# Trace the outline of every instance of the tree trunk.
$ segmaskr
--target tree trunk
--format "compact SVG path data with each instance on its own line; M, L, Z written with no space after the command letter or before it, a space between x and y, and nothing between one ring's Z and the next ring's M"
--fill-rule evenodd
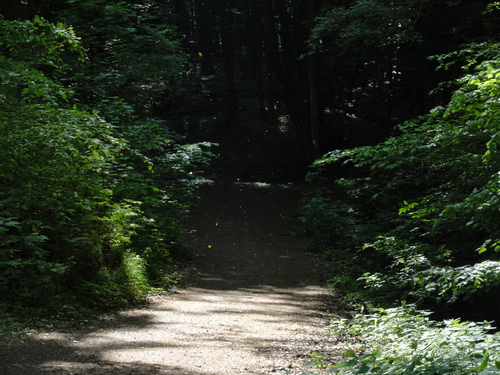
M316 64L314 55L308 54L307 57L308 81L309 87L309 99L310 125L312 148L312 154L314 159L318 159L321 155L320 148L318 116L318 98L317 81ZM316 0L308 0L307 18L308 30L312 30L317 12L317 4Z
M188 9L186 5L186 1L182 0L174 0L173 5L174 5L175 19L176 25L181 35L182 40L184 47L187 51L191 51L191 42L193 38L192 29L192 25L190 15Z
M234 0L224 0L220 10L220 23L221 41L224 75L227 97L227 109L225 123L222 130L225 132L230 128L234 119L236 118L239 106L239 101L237 95L234 78L235 58L235 51L234 34L235 29L234 18L234 11L230 3Z
M208 0L194 0L196 28L196 38L198 50L198 54L200 58L200 69L202 75L213 75L215 71L212 60L214 49L213 24L214 26L214 11L213 7L209 7Z

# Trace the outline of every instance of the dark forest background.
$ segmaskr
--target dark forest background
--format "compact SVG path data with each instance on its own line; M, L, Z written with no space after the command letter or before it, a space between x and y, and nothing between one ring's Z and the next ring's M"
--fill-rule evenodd
M115 63L134 64L132 60L119 60L128 51L112 51L117 45L105 45L111 41L131 42L129 54L155 55L158 65L165 65L159 55L177 55L179 72L174 81L164 82L164 91L158 90L140 109L169 122L170 127L191 141L209 140L221 143L228 163L232 158L236 168L242 163L277 162L303 171L315 159L330 150L380 142L393 133L394 126L445 102L448 94L429 96L429 92L446 79L459 75L461 71L436 71L436 63L428 60L429 56L458 50L466 43L479 43L492 38L497 32L495 12L484 13L489 1L340 1L334 3L319 0L307 1L200 1L105 2L101 1L41 1L4 2L1 11L6 19L31 19L37 14L52 22L64 22L73 27L88 55L89 69L103 69L100 63L111 63L105 53L114 54ZM154 33L166 33L171 43L177 43L173 50L160 49L159 42L142 43L141 37L155 38ZM107 87L111 96L122 95L133 103L133 92L126 92L126 81L120 86ZM130 80L142 75L156 76L159 72L138 70Z

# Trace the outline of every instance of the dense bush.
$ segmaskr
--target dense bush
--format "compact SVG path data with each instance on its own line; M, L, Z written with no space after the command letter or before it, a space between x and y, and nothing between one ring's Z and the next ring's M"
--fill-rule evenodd
M82 314L87 308L98 309L117 307L141 299L154 286L164 286L172 281L172 252L182 250L183 221L186 216L188 202L194 195L194 180L200 167L209 162L208 144L181 145L163 122L141 115L121 98L111 98L105 112L92 111L93 101L85 102L73 91L79 88L67 77L80 75L72 64L76 61L85 66L85 55L79 40L71 28L36 17L34 21L0 21L0 103L0 252L0 313L6 322L14 315L35 318L41 309L46 314L62 317ZM120 113L122 117L114 118L112 113Z
M349 174L336 180L335 187L321 191L305 205L302 219L311 230L316 242L322 243L336 264L348 262L344 268L355 272L352 276L366 282L366 287L376 295L392 299L423 303L430 308L445 309L445 305L462 304L500 285L498 257L495 253L500 249L499 205L500 177L500 159L497 147L500 141L498 120L500 92L500 58L497 44L474 44L461 51L437 58L441 68L447 69L452 63L464 62L465 74L457 80L442 86L455 88L448 105L435 108L428 114L399 125L397 135L378 145L330 152L315 162L310 179L320 178L330 169L348 170Z

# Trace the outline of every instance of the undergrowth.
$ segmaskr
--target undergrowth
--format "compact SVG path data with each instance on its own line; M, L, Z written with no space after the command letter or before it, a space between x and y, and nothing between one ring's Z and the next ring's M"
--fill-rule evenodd
M321 368L322 372L346 375L364 374L411 375L450 374L459 375L472 374L483 375L500 373L500 333L491 333L493 327L488 323L462 322L456 319L437 322L429 319L429 312L418 310L413 306L403 306L398 308L384 309L373 309L367 314L358 315L351 320L334 320L330 327L330 334L338 338L338 350L343 353L343 361L336 364L326 364L323 356L310 361L307 366L311 368ZM301 375L312 375L318 372L308 372Z

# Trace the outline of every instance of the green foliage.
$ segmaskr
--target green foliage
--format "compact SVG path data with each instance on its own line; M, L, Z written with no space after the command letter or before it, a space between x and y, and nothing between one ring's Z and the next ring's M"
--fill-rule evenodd
M2 180L0 191L2 213L10 219L4 223L10 224L5 230L9 236L7 241L2 241L3 295L15 298L21 296L43 299L49 290L56 293L60 284L70 282L75 283L80 278L98 277L98 268L113 267L121 261L119 254L133 231L125 220L131 209L126 201L114 202L113 183L118 165L116 158L124 150L125 142L114 136L112 128L96 116L76 110L34 106L14 113L4 113L1 119L4 137L0 137Z
M199 179L203 177L201 171L215 155L209 151L213 145L207 142L192 144L178 144L178 136L172 134L162 121L155 119L130 120L128 126L121 132L137 155L123 155L121 160L135 167L121 174L121 182L114 188L117 196L141 202L142 215L138 219L134 231L136 235L132 239L132 246L140 256L146 260L146 268L150 280L154 285L163 286L172 283L171 274L173 265L172 252L179 256L185 245L182 239L185 233L184 222L187 217L189 205L196 197L196 189Z
M34 21L20 21L15 23L3 21L0 16L0 53L3 57L0 66L0 100L4 106L21 99L26 104L45 102L53 104L61 99L65 99L70 95L69 91L53 79L68 72L69 66L65 63L63 50L81 60L84 53L72 29L62 24L55 25L37 16Z
M344 362L331 367L327 371L344 375L369 373L376 374L498 374L500 370L500 334L491 334L492 326L487 323L462 322L458 320L447 320L439 323L429 320L427 312L416 310L412 305L390 309L377 309L366 315L359 315L350 321L342 320L334 321L331 326L332 335L343 335L344 339L340 344L344 353Z
M82 59L83 54L83 50L80 44L80 38L76 37L73 29L62 23L53 24L36 15L33 21L19 21L15 23L4 22L2 18L1 30L2 40L0 45L4 51L8 51L9 57L18 62L22 61L34 68L44 69L53 68L62 73L72 68L66 64L61 51L64 50L71 53L76 53L77 58ZM56 70L48 70L52 73Z
M99 309L120 307L143 298L153 285L164 286L172 282L172 271L175 265L171 252L182 250L183 223L189 202L194 196L195 176L199 175L199 169L208 163L212 154L206 151L210 144L180 145L162 121L141 116L120 97L100 100L105 104L102 114L91 109L93 102L75 104L74 89L80 89L67 78L83 61L80 43L72 29L62 24L53 25L38 16L34 21L11 22L0 20L0 101L2 105L0 112L0 292L2 299L0 314L9 327L16 327L15 319L46 315L64 318L81 316L88 308ZM74 77L85 78L76 71Z
M141 115L148 114L154 103L166 98L173 101L182 91L182 70L186 62L186 56L182 53L178 42L174 37L174 31L166 22L158 21L148 11L148 5L136 4L123 1L111 3L105 0L68 0L68 8L58 14L66 23L71 24L82 39L82 44L86 50L87 62L79 68L82 74L70 79L81 99L87 103L95 103L105 114L105 103L113 98L117 98L131 106Z
M331 191L322 193L310 200L306 208L314 214L304 220L314 231L315 238L326 238L330 243L329 251L334 262L341 262L350 254L355 256L357 266L353 268L352 277L360 277L372 293L394 299L405 299L435 307L440 304L461 303L500 285L500 271L493 251L500 248L500 233L499 222L500 160L498 150L500 81L498 48L485 43L471 46L456 54L449 54L449 58L460 56L467 72L452 84L456 87L447 106L436 107L428 114L402 124L398 127L399 135L377 145L330 152L314 163L309 179L320 179L324 171L332 167L349 170L350 176L338 179ZM356 227L346 230L343 221L353 217L357 218ZM447 59L439 57L441 67ZM335 212L336 220L332 220L330 212ZM323 221L323 226L310 225ZM333 236L326 235L328 227Z
M349 7L336 7L330 10L323 16L318 18L309 41L310 45L313 50L324 48L323 44L327 43L326 47L335 46L335 54L352 56L357 55L366 56L366 47L380 49L400 45L404 43L418 41L419 39L412 26L419 13L415 11L416 1L408 0L398 2L373 0L354 1Z
M385 296L393 296L397 299L407 299L425 304L443 303L452 304L471 300L476 301L479 294L485 293L500 285L500 265L498 261L484 261L470 265L460 266L442 265L452 253L443 250L438 259L432 259L426 253L430 248L425 249L421 243L420 246L397 244L395 238L384 238L381 251L388 252L388 256L394 257L393 263L386 267L385 272L365 273L358 279L364 281L373 293L381 294ZM399 289L394 290L395 284Z
M371 144L378 139L382 139L394 122L412 115L402 116L410 102L409 93L414 91L422 83L412 82L411 87L406 79L414 75L421 58L418 54L421 48L423 38L417 24L421 14L422 1L418 0L389 1L385 0L358 0L346 2L326 2L321 14L316 20L307 42L308 52L318 65L318 90L323 107L321 116L328 120L320 129L325 137L337 139L322 139L323 143L337 142L335 148L343 144ZM364 128L357 130L356 124Z

